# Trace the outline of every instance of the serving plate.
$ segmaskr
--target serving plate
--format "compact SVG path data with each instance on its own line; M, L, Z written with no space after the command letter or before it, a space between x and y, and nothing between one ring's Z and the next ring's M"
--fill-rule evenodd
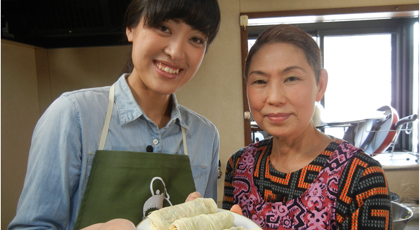
M257 229L261 229L256 223L249 219L241 215L231 212L233 214L234 218L234 226L241 226L245 228L246 230ZM137 230L152 230L150 223L150 219L146 218L145 219L141 221L139 225L137 226ZM218 212L229 212L231 211L220 209L218 209Z

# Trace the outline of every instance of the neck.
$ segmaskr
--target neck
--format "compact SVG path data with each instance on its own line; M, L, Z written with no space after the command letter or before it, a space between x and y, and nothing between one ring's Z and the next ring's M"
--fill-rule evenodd
M138 104L142 109L146 116L154 122L160 129L164 127L170 119L171 115L172 107L171 95L164 95L157 93L153 91L149 88L137 77L128 77L127 82L129 86L134 98Z
M294 172L304 167L310 163L327 147L331 140L332 139L320 132L312 125L308 129L308 130L292 138L290 137L273 137L273 142L272 151L270 157L271 163L274 168L279 171L286 173Z

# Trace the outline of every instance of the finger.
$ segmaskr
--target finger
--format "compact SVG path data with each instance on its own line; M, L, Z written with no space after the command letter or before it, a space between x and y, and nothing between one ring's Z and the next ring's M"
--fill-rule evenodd
M132 222L126 219L113 219L103 224L98 230L136 230L136 228Z
M103 226L103 223L96 223L98 224L94 224L86 227L80 230L96 230Z
M234 204L230 210L232 212L236 213L240 215L243 215L242 211L240 207L240 206L235 204L235 206Z
M201 194L198 192L192 192L194 193L190 193L185 202L187 202L193 200L197 198L202 198Z

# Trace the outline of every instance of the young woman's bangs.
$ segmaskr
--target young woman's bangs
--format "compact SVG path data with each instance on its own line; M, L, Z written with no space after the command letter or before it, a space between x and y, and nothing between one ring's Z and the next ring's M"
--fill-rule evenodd
M178 19L198 30L208 35L209 44L213 40L217 33L219 26L220 18L220 14L217 1L215 0L177 0L165 1L161 0L154 4L150 4L146 5L144 15L146 24L151 27L159 26L163 22L172 19Z

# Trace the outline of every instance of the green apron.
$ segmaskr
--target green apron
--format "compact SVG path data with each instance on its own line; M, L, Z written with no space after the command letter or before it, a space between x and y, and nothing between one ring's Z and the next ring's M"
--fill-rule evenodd
M108 108L102 133L98 151L96 151L87 185L80 208L74 229L80 229L96 223L103 223L116 218L122 218L130 220L136 225L152 211L165 207L185 202L186 197L195 190L194 182L187 150L185 130L181 127L183 137L184 155L143 152L117 151L107 151L103 150L105 143L111 117L114 101L114 85L110 89Z

